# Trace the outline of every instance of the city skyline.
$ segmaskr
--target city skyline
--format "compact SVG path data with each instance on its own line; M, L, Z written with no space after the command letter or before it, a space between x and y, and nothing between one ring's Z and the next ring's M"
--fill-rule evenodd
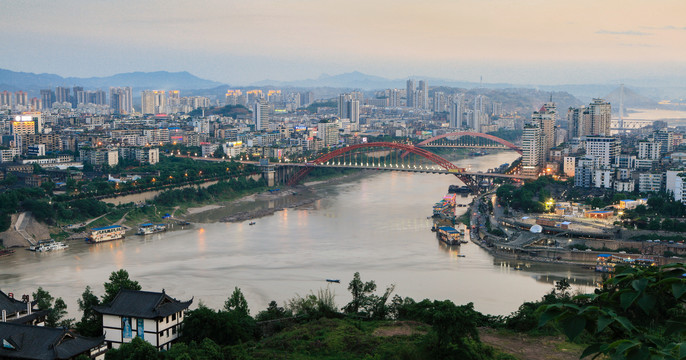
M686 69L681 60L686 58L686 49L679 45L686 42L685 2L665 0L656 5L639 1L609 1L602 4L586 1L555 3L532 1L512 3L501 1L436 1L419 4L402 1L323 3L308 1L206 2L187 4L175 1L137 3L125 0L117 3L69 1L69 6L41 1L0 3L0 27L14 56L4 58L0 66L11 70L82 77L101 76L133 71L190 71L200 77L237 85L245 85L267 79L286 81L356 71L391 78L429 76L476 82L482 77L488 82L533 83L537 84L618 82L625 79L686 77Z

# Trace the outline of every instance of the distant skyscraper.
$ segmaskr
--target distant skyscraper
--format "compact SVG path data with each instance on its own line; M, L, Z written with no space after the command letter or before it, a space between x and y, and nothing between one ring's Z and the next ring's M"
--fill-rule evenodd
M424 80L420 80L419 83L419 87L417 93L417 97L418 103L416 107L418 107L424 109L429 109L428 83Z
M26 92L22 91L18 91L16 92L15 93L15 106L20 106L27 107L28 105L28 95Z
M452 129L458 129L462 127L464 110L463 103L463 95L456 95L452 100L449 110L449 127Z
M259 99L254 103L253 108L253 120L255 124L255 131L266 130L269 128L269 106L268 102L264 99Z
M549 156L549 150L555 146L555 139L556 109L556 105L551 101L544 104L539 111L532 113L532 122L538 125L541 129L543 140L542 148L544 156L543 157L547 159Z
M12 105L12 93L6 90L1 92L0 93L0 106L9 107L13 106Z
M416 90L415 83L413 79L408 79L406 85L406 106L409 107L416 107Z
M351 99L351 95L349 94L340 94L338 98L338 117L341 119L345 119L349 118L348 109L348 103Z
M474 107L472 121L472 129L476 132L481 132L481 125L483 122L485 115L484 110L483 95L477 95L474 100Z
M132 103L132 91L130 87L110 87L110 107L113 113L120 114L124 115L132 113L134 111Z
M70 99L73 108L76 108L79 103L78 101L79 97L84 98L84 91L83 87L79 86L74 86L72 89L73 93Z
M43 110L50 109L52 108L52 104L54 103L56 99L55 92L50 89L42 89L44 90L40 90L41 100Z
M56 101L60 103L60 104L66 102L71 102L70 95L70 89L65 87L58 86L55 91L56 97Z

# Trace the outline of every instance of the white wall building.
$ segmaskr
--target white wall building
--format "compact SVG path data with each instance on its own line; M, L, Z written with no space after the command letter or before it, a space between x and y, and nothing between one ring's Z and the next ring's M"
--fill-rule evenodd
M153 345L159 350L168 350L173 342L180 336L181 325L186 311L192 303L192 299L184 302L172 298L164 293L130 290L121 290L111 303L92 308L103 316L103 333L105 333L105 340L112 348L119 348L121 344L131 342L134 337L139 337Z

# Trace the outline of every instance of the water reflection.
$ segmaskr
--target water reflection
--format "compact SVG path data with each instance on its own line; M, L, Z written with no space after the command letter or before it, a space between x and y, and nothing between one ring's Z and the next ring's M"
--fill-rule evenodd
M235 202L228 207L193 215L194 226L144 237L131 235L124 240L92 245L72 241L66 251L42 256L23 250L0 260L0 289L18 294L34 292L39 285L67 301L72 318L77 308L76 301L87 284L100 296L111 272L123 267L147 290L159 291L163 288L177 298L195 298L213 308L221 308L235 285L241 288L254 312L264 309L271 300L282 303L298 294L303 295L327 285L325 278L340 278L341 284L334 287L337 305L341 306L350 300L346 287L355 271L359 271L365 281L374 280L380 288L396 283L396 294L417 299L450 299L459 304L474 302L477 310L494 314L507 314L517 309L522 302L536 300L552 289L555 279L567 278L580 286L594 281L593 273L555 264L532 264L493 259L486 251L472 243L453 248L445 247L430 230L432 207L447 191L449 185L458 183L453 176L428 174L378 172L349 183L315 185L312 190L298 189L297 196L256 196L254 201ZM212 223L225 216L228 210L250 211L273 204L280 207L308 198L314 199L313 195L322 196L313 202L257 219L255 226L249 226L248 221L236 223ZM517 154L504 152L468 160L474 169L483 171L514 160ZM458 203L468 204L472 197L458 197ZM458 216L468 208L458 207Z

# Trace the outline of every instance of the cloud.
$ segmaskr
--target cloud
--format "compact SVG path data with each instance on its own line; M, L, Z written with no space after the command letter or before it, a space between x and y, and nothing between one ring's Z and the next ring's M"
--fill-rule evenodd
M639 43L620 43L617 45L621 46L630 47L656 47L655 45Z
M686 30L686 26L678 26L668 25L666 26L643 26L639 27L642 29L653 30L678 30L676 31L683 30L681 31Z
M615 31L603 30L599 30L594 33L599 34L618 35L637 36L642 36L651 35L653 34L645 32L637 31Z

